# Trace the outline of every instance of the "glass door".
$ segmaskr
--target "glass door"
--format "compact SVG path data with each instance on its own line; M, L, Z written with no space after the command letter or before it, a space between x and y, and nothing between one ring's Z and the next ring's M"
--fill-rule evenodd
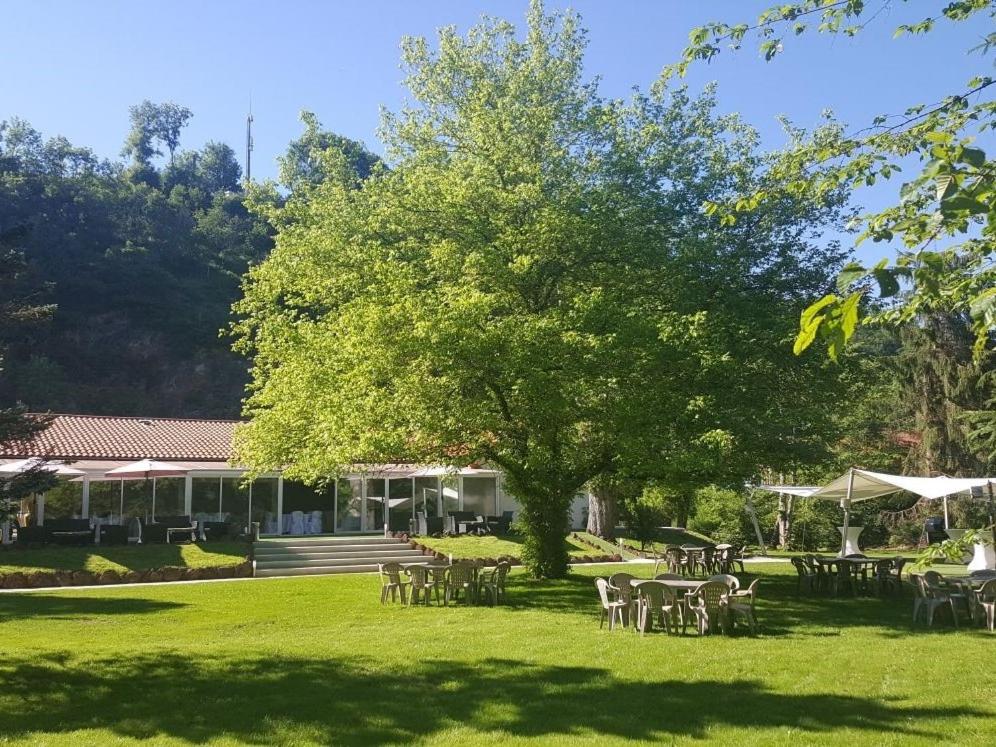
M335 533L353 533L361 531L363 511L362 502L362 480L357 478L341 479L337 482L335 522Z
M391 531L400 532L410 532L414 516L413 493L413 480L409 477L402 478L391 478L388 482L389 527Z
M364 523L363 530L369 532L383 531L386 517L388 511L386 501L387 481L382 478L367 478L364 499Z

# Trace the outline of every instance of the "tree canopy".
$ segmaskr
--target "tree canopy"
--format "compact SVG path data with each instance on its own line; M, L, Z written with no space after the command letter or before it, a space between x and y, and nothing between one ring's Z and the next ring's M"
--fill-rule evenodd
M700 208L705 199L720 200L758 187L769 157L757 153L757 135L735 117L717 117L711 93L697 99L661 84L627 102L604 100L582 74L584 35L572 13L548 15L534 2L523 40L506 21L487 19L463 37L450 28L440 31L436 50L423 38L406 39L402 50L413 105L383 119L390 169L378 167L360 185L330 180L267 211L278 232L271 257L250 272L237 313L238 347L253 359L253 379L245 411L252 421L237 433L238 458L259 470L286 464L287 475L322 481L356 464L403 460L468 464L484 461L504 469L507 487L521 503L528 563L534 575L559 576L566 570L564 531L570 498L588 481L607 470L695 479L750 474L761 460L788 462L819 445L819 412L805 404L833 390L836 374L823 364L784 356L803 299L823 286L844 257L837 246L813 242L820 226L840 218L840 196L774 202L731 229Z

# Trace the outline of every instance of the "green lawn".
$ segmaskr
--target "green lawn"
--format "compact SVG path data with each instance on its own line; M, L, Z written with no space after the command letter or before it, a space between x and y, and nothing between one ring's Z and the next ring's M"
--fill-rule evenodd
M538 583L513 574L505 608L407 608L379 605L377 576L361 575L0 595L0 630L6 653L0 661L0 734L5 743L113 745L148 739L158 744L578 744L695 743L769 745L827 745L991 744L996 728L996 637L980 630L910 630L910 600L797 598L790 566L781 563L748 565L762 574L761 637L636 636L630 630L599 630L592 577L616 567L581 567L566 581ZM626 568L650 574L646 564Z
M415 541L438 552L458 558L496 558L503 555L521 558L522 550L522 537L517 535L496 536L492 535L479 536L471 535L461 535L449 537L415 537ZM568 536L569 553L573 556L590 556L602 554L600 550L582 544Z
M0 574L18 572L69 570L86 570L92 572L138 570L144 570L169 566L197 568L237 565L247 557L247 543L218 541L209 543L157 545L20 548L15 546L0 550Z

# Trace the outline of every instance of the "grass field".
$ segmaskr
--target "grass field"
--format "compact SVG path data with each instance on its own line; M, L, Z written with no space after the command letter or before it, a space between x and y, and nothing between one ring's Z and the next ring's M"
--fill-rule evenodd
M144 570L169 566L197 568L236 565L247 557L247 543L217 541L212 543L128 546L51 547L22 549L16 546L0 549L0 574L18 572L66 570L84 570L95 572L110 570Z
M790 566L779 563L747 566L763 574L760 637L635 636L630 630L599 630L592 576L618 570L617 566L579 567L569 580L537 583L513 574L506 607L405 608L379 605L377 576L359 575L0 595L0 634L7 648L0 664L0 740L14 744L129 744L145 738L159 744L610 744L681 744L822 745L991 744L996 728L996 636L977 630L910 630L910 600L797 598ZM648 565L629 565L625 570L651 573Z

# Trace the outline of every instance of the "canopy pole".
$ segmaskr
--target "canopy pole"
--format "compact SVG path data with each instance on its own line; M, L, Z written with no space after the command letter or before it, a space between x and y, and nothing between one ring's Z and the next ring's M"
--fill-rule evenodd
M852 496L854 471L852 467L849 471L849 477L846 497L842 504L844 511L844 520L842 534L840 557L846 556L846 545L849 528L851 499Z
M151 479L153 483L152 488L152 521L155 522L155 514L156 492L156 476Z
M943 509L944 527L946 531L949 527L948 497L946 494L943 498Z
M748 494L746 500L746 509L750 517L760 548L761 546L762 555L766 556L767 552L761 529L752 499L754 492L752 489Z
M989 506L989 518L991 529L994 549L996 547L996 499L994 499L994 495L992 482L988 482Z

